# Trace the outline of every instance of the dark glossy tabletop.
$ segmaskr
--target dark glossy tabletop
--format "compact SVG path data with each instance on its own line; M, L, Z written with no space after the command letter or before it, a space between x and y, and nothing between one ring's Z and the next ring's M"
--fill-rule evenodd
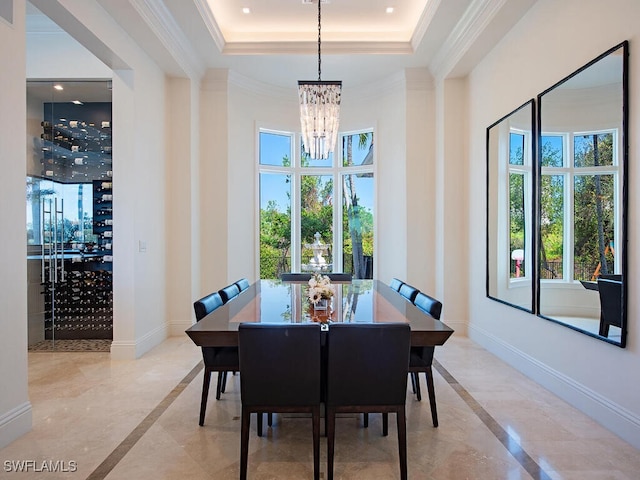
M412 346L443 345L453 332L451 328L421 311L394 290L387 285L377 280L355 280L346 283L332 282L336 287L336 295L333 299L331 313L315 312L311 306L306 296L308 286L306 282L282 282L278 280L261 280L251 285L248 289L189 328L185 331L197 346L238 346L238 324L246 322L279 323L300 323L316 321L330 324L334 322L366 323L377 322L408 322L411 327Z

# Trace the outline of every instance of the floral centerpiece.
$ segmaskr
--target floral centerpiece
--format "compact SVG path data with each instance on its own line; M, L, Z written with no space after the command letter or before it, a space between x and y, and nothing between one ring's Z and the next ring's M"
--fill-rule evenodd
M318 273L314 273L309 281L308 298L313 305L314 309L327 309L328 303L335 294L335 287L331 283L329 278Z

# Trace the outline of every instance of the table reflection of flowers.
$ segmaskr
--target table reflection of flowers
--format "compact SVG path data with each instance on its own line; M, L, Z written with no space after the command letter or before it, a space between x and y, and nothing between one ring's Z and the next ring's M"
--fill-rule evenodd
M309 281L308 297L313 306L314 310L326 310L329 308L329 304L332 298L335 294L335 287L332 285L328 276L324 276L315 272Z

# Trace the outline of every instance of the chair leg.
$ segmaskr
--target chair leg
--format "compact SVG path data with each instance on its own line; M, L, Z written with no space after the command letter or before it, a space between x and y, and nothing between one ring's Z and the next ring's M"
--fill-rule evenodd
M319 406L314 409L312 416L313 444L314 470L314 480L319 480L320 476L320 410Z
M206 407L208 398L208 394L210 383L211 374L212 372L205 367L201 400L201 404L199 421L199 425L203 427L206 410Z
M364 428L368 428L369 422L369 415L368 413L364 413L363 416L363 422Z
M217 384L216 393L216 400L219 400L221 395L222 387L223 374L224 372L219 371L218 374Z
M434 427L438 427L438 421L436 403L434 384L433 375L431 367L425 371L427 385L433 424Z
M388 434L388 414L387 412L383 412L382 415L383 432L382 434L383 436L387 436Z
M406 431L406 420L404 405L396 411L397 423L399 453L399 455L401 480L407 480L408 476L407 465L407 454Z
M334 461L335 433L335 410L329 407L326 412L327 438L327 480L333 480Z
M272 427L273 421L273 414L274 413L271 412L267 413L267 425L270 427Z
M221 393L225 393L227 380L227 372L226 371L222 372L219 373L222 373L222 379L221 390L220 388Z
M241 417L241 447L240 470L240 480L246 480L247 476L248 448L249 439L250 419L250 413L243 407Z
M263 413L258 411L257 416L257 433L258 437L262 437L263 435Z
M413 394L416 394L416 385L415 376L414 372L410 372L410 376L411 380Z
M416 393L418 402L419 401L421 401L421 393L419 377L419 372L413 372L413 374L415 377Z

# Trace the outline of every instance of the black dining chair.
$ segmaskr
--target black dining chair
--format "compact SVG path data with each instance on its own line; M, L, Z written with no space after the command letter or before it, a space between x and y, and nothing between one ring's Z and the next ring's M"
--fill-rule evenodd
M218 376L216 392L216 399L219 400L225 384L227 371L239 371L239 364L238 349L235 347L201 347L203 355L204 373L199 422L200 427L204 425L204 421L210 384L211 374L217 370ZM194 309L197 321L201 320L210 313L222 306L224 302L217 291L194 302Z
M353 277L351 273L335 272L330 272L332 273L323 274L326 275L331 281L342 282L351 282Z
M396 278L393 278L390 283L389 286L396 291L399 292L400 289L404 282L403 282Z
M285 272L280 275L280 280L287 282L305 282L311 279L311 273L301 273Z
M311 279L312 273L297 273L287 272L281 274L279 278L283 281L292 282L303 282L307 281ZM346 282L352 280L352 273L334 272L328 272L326 273L320 273L324 276L326 276L332 281L342 281Z
M401 479L406 480L407 475L406 420L405 410L407 379L410 345L410 325L400 323L353 324L334 323L330 326L327 341L326 427L328 443L328 480L333 478L335 439L335 419L337 413L383 413L383 435L388 435L388 412L396 412Z
M399 289L399 293L408 300L413 303L413 302L419 291L419 290L412 286L406 283L403 283Z
M319 480L320 405L321 399L321 341L319 324L276 325L268 324L242 323L238 328L240 360L240 379L242 411L241 416L241 445L240 480L247 478L248 448L251 413L257 413L258 421L258 435L261 436L263 412L286 413L310 413L312 417L312 425L314 468L314 479Z
M248 280L245 278L243 278L235 282L235 285L238 286L239 291L240 293L244 291L249 288L250 284Z
M424 372L426 379L432 417L432 422L434 427L438 427L438 422L432 366L435 346L425 346L421 347L411 347L409 370L411 376L413 391L417 396L417 400L421 402L421 394L419 376L419 372ZM414 305L424 312L437 320L441 319L442 303L436 299L419 291L414 300Z
M240 288L234 283L219 290L219 293L222 299L225 304L229 301L237 296L240 292Z
M600 325L599 330L599 335L607 337L609 333L609 326L622 327L622 306L623 302L622 289L622 276L609 276L601 275L597 280L598 289L601 307Z

